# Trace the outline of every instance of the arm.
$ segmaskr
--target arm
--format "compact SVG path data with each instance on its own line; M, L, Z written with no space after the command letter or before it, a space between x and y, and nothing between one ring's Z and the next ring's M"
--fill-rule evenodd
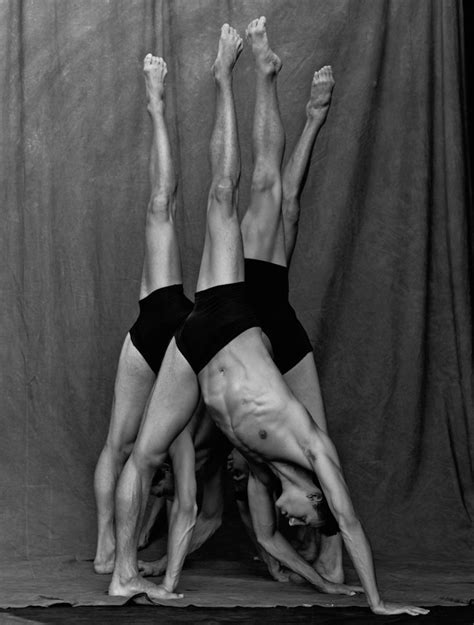
M336 449L329 438L322 430L318 429L311 437L310 445L304 445L304 452L319 480L329 506L338 523L345 546L352 560L366 594L368 602L373 612L377 614L393 614L405 612L413 615L420 614L425 614L429 611L411 606L382 602L377 585L371 548L360 522L356 515L341 468Z
M248 487L248 499L252 522L258 543L266 551L285 566L308 581L321 591L334 594L338 593L354 595L356 590L342 584L334 584L325 580L302 558L298 554L277 529L275 507L267 487L252 470L249 476Z
M272 578L279 582L289 582L289 574L284 571L279 561L272 556L258 543L252 523L249 507L247 501L238 499L236 501L240 516L248 535L255 547L260 558L265 564Z
M172 463L175 483L175 496L171 508L168 524L168 540L167 559L168 563L165 576L162 583L163 587L170 592L176 588L184 561L191 540L197 512L196 497L195 458L193 442L188 428L185 428L170 448L170 455Z

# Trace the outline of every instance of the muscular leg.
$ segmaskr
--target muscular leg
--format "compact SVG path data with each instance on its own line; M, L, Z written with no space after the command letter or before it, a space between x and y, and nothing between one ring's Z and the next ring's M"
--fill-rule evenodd
M135 440L146 403L155 379L155 375L143 357L133 344L128 333L121 352L115 386L111 419L106 443L102 451L96 468L94 484L98 519L98 540L94 568L97 573L111 573L113 569L115 544L114 529L114 495L116 482ZM176 204L176 179L171 157L169 141L164 116L164 105L163 96L166 65L162 59L148 55L144 61L144 70L149 112L152 120L153 134L150 156L150 170L151 198L147 209L145 257L139 298L144 298L156 288L182 283L179 253L173 222Z
M266 21L264 16L249 24L246 35L251 43L256 65L256 99L253 130L254 167L251 186L250 203L242 221L241 227L246 258L253 258L286 265L283 227L281 217L281 176L280 171L285 139L279 109L277 94L277 77L281 67L281 60L269 47L266 31Z
M290 158L285 167L282 178L283 202L283 217L287 263L289 265L295 246L300 210L300 205L299 201L313 146L318 133L326 118L331 99L332 90L335 84L330 66L325 66L314 74L312 82L310 98L306 107L307 118L304 129Z
M232 88L232 69L242 49L242 41L236 31L225 23L221 31L218 54L213 69L216 88L216 101L215 122L210 143L210 154L212 177L207 209L207 225L203 252L197 286L197 292L218 285L244 281L244 266L241 237L237 214L237 190L240 173L240 158L236 118Z
M150 172L151 194L147 213L145 258L142 276L140 298L145 297L153 291L159 288L182 283L181 263L174 222L176 207L176 191L177 183L172 159L169 139L164 115L165 111L164 98L164 83L167 72L167 66L163 59L149 55L144 58L144 69L148 103L147 107L153 124L153 132L150 159Z
M116 494L117 550L115 567L108 594L128 596L145 591L150 599L170 599L178 596L168 590L167 579L170 567L161 586L157 586L139 576L137 558L137 546L140 527L153 474L165 459L171 443L190 420L198 402L198 390L196 376L173 340L168 348L132 453L121 475ZM207 232L197 289L201 290L220 284L243 280L243 258L236 209L237 186L240 170L236 123L231 82L231 71L241 49L241 40L234 29L225 24L222 29L217 58L214 67L217 92L215 125L211 140L212 185L209 195ZM169 552L169 562L173 562L173 554Z
M95 473L94 485L97 509L98 531L97 549L94 564L95 571L100 574L111 573L114 565L115 547L114 516L114 497L116 482L132 448L149 394L155 380L155 375L132 343L128 334L121 352L115 384L111 419L105 445L99 458Z
M161 586L157 586L139 576L137 556L138 541L153 476L155 472L163 463L167 457L169 447L190 420L198 403L199 395L196 377L190 366L177 348L173 338L167 350L147 407L134 448L123 470L117 485L115 501L116 519L116 538L117 542L115 567L109 590L110 595L130 596L144 591L150 599L164 599L175 598L179 596Z

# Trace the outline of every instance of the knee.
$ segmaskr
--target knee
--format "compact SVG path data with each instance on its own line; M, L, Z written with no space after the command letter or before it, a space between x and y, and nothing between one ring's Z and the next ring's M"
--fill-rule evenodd
M151 449L145 449L135 446L131 454L130 458L137 470L141 474L148 474L151 476L162 466L166 459L167 454Z
M230 216L235 212L237 203L237 182L230 178L220 178L213 181L209 195L209 208L215 207L220 215L225 215Z
M252 177L251 186L251 191L259 193L272 191L280 187L281 181L279 170L266 165L262 165L256 164Z
M149 218L163 222L170 221L173 217L173 208L175 204L175 200L176 194L174 189L163 188L159 188L152 193L148 207L148 214Z
M213 180L210 192L211 199L220 204L231 203L234 201L237 189L237 182L233 179L229 177L221 177Z
M122 467L125 463L129 457L132 451L134 442L107 440L105 446L104 450L112 459L112 460L117 466Z

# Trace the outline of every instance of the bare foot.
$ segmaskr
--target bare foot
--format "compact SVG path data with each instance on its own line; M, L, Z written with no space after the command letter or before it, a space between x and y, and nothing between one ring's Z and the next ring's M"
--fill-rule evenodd
M111 596L118 596L129 597L143 593L148 597L150 601L159 600L179 599L184 597L182 594L171 592L162 586L154 584L138 575L129 579L126 583L122 583L114 576L109 586L108 594Z
M109 574L113 573L114 565L114 557L108 559L102 560L96 557L94 561L94 570L96 574Z
M143 69L145 77L145 82L148 104L148 110L151 112L155 107L160 105L163 101L165 76L167 75L167 64L162 58L147 54L144 60L144 64Z
M226 23L222 27L219 42L218 53L215 61L212 67L212 71L216 80L220 80L224 78L229 78L233 68L242 50L243 44L242 39L236 30Z
M104 533L104 537L99 540L97 547L96 555L94 561L94 571L98 574L110 574L113 572L115 559L115 542L112 538L108 538Z
M263 16L252 21L248 26L246 30L246 36L251 44L253 53L255 57L257 68L266 74L274 74L279 72L282 66L281 60L271 49L269 45L266 30L266 18Z
M326 116L331 101L332 93L335 83L332 72L331 66L325 66L314 73L311 88L311 95L306 107L307 116L309 117L320 116Z

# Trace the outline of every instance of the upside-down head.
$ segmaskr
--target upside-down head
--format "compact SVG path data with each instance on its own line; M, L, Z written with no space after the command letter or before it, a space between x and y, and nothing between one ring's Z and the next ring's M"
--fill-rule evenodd
M318 487L314 486L305 488L286 482L282 487L282 493L275 503L281 514L287 518L290 525L309 525L313 527L320 527L324 526L327 520L325 512L324 497L322 492Z

